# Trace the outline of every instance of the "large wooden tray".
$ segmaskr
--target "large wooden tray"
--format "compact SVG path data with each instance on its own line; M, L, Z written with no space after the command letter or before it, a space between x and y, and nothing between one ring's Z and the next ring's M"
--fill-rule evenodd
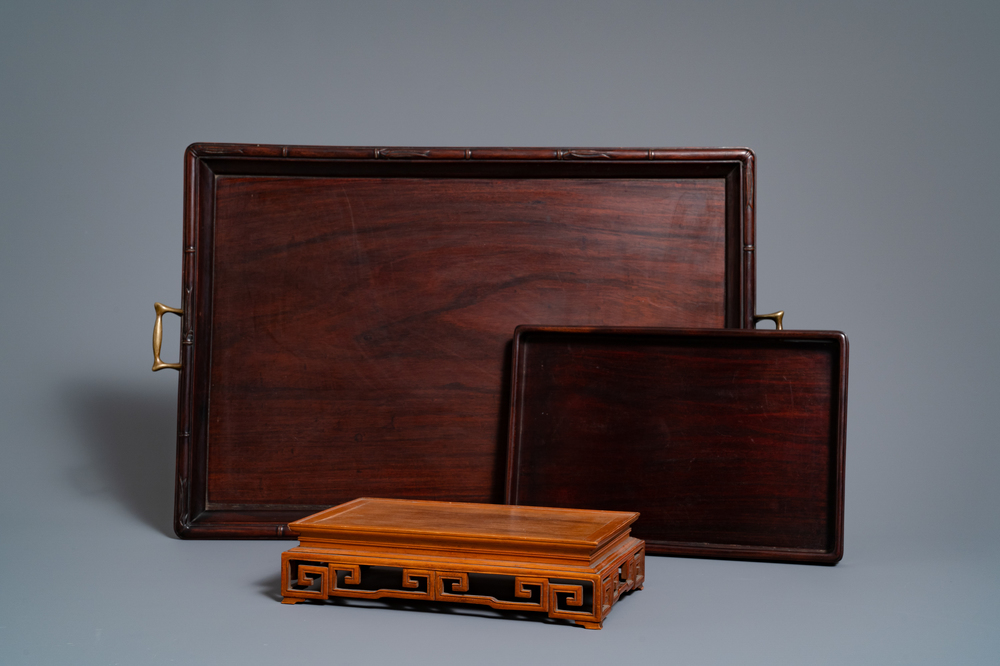
M333 148L197 144L187 151L175 530L183 537L289 537L287 522L358 496L500 503L503 499L511 334L518 324L750 327L754 308L753 156L749 150L625 150Z
M844 470L847 382L847 339L842 333L793 331L717 331L520 327L515 334L512 409L508 466L507 500L510 504L640 511L633 531L650 553L832 564L842 559Z

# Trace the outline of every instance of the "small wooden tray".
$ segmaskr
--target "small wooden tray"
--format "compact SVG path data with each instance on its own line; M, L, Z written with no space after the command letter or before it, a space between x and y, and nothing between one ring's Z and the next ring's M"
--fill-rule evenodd
M630 536L630 526L638 517L637 513L385 499L360 498L289 524L299 536L300 545L282 554L282 603L291 604L336 596L362 598L410 598L486 605L500 609L543 611L553 618L572 620L586 628L600 629L605 617L622 593L642 587L644 579L644 543Z
M835 332L519 327L515 333L512 403L506 498L509 504L639 510L642 515L633 528L650 553L832 564L841 559L843 548L843 504L848 344L844 334Z

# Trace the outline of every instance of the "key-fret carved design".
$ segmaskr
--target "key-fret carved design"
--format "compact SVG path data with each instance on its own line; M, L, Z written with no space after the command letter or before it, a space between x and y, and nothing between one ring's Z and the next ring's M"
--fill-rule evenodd
M493 594L477 593L480 586L475 584L478 577L486 578L489 574L482 574L458 572L439 572L436 600L480 604L499 609L512 610L529 610L548 611L550 607L548 592L550 582L544 578L518 576L493 578L503 578L513 583L513 598L501 598ZM528 601L519 601L524 598Z
M515 596L529 599L533 596L533 592L529 587L537 587L539 590L539 599L546 599L546 589L548 585L547 579L537 578L516 577L515 580Z
M572 620L588 628L600 628L605 616L624 593L641 587L644 579L644 552L641 546L605 561L599 576L585 575L578 579L568 577L567 572L557 570L531 572L509 569L501 572L470 569L466 571L444 570L413 566L394 566L361 558L349 562L315 552L310 560L298 559L291 550L283 555L282 601L287 604L338 597L377 599L386 597L421 599L484 605L501 610L529 610L547 613L549 617Z
M329 595L329 586L327 581L328 567L322 563L316 563L294 562L294 572L289 572L296 577L290 580L287 589L295 592L296 596L307 598L326 599ZM290 561L289 566L293 565Z
M343 578L343 585L359 585L361 577L359 565L353 565L343 568L331 564L329 568L333 574L333 583L331 591L339 589L338 580L338 575L342 570L346 574Z
M607 613L616 599L614 592L615 590L613 577L609 575L604 577L602 584L602 608L603 612Z
M634 575L634 581L633 585L634 589L642 589L644 582L644 566L645 562L644 555L644 551L641 550L633 555L632 559Z
M593 582L588 581L584 584L577 584L555 583L550 586L550 616L568 619L575 619L582 616L598 616L593 608L584 608L585 598L585 586L589 589L593 590Z
M437 589L437 594L438 598L445 599L458 593L468 592L469 588L468 573L440 573L437 578L438 582Z
M427 570L421 570L403 569L403 577L402 584L404 588L414 589L419 590L422 578L424 585L424 589L428 591L434 587L434 582L436 578L435 572Z

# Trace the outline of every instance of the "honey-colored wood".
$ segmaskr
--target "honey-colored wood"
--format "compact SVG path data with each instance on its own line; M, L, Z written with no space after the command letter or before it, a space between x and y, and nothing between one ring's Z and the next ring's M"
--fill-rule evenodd
M321 601L333 596L374 599L388 597L478 604L505 610L530 610L544 612L551 618L571 620L585 628L600 629L607 613L624 592L641 588L644 581L644 542L630 536L630 526L638 517L637 513L404 500L361 498L291 523L288 527L299 535L300 545L282 554L282 603L293 604L308 600Z

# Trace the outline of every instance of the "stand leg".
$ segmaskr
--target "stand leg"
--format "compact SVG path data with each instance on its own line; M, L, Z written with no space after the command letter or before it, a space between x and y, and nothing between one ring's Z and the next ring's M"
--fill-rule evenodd
M574 620L575 623L587 629L596 630L601 630L603 622L590 622L578 620Z

